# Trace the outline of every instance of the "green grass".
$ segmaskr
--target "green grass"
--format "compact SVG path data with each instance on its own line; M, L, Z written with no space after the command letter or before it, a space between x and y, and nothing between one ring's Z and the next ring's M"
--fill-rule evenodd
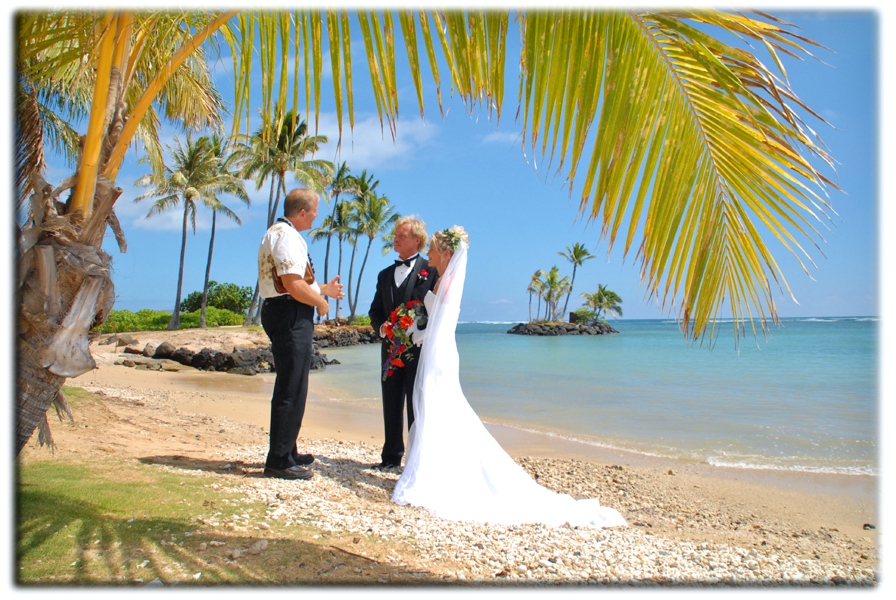
M20 466L18 476L17 513L17 581L21 584L79 584L148 582L156 579L191 583L193 573L202 572L201 583L246 583L258 580L238 565L209 565L198 550L199 542L223 538L211 534L197 519L197 515L214 516L218 521L250 509L254 514L264 513L263 505L228 505L223 498L235 499L237 495L212 488L213 481L206 477L187 476L114 459L107 459L87 464L54 460L40 461ZM231 547L237 547L241 541L229 533Z

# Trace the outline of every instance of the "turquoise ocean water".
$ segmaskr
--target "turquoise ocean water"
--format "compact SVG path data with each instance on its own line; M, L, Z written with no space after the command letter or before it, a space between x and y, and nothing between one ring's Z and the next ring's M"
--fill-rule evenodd
M505 334L513 323L460 323L457 330L462 386L470 403L483 420L620 449L722 465L839 473L878 474L878 322L876 318L819 318L782 321L766 339L743 338L737 351L727 323L713 349L685 342L674 320L623 320L611 322L620 334L599 336L530 337ZM313 384L340 390L340 397L368 403L379 403L379 346L370 345L325 350L326 355L342 362L313 375Z

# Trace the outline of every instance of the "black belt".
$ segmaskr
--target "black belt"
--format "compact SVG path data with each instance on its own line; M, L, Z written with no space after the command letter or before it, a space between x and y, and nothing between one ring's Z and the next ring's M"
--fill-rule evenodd
M299 302L293 298L290 294L284 294L282 295L266 298L265 297L264 302L279 303L287 301Z

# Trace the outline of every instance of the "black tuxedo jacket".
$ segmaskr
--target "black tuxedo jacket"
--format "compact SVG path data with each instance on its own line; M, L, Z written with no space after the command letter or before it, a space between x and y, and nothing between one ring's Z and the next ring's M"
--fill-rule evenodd
M378 273L375 295L370 308L369 314L375 334L379 335L380 328L388 319L392 311L398 306L411 300L423 301L427 292L434 288L438 278L438 273L436 269L429 266L428 261L420 254L407 277L406 285L395 293L394 280L395 265L391 265ZM427 271L427 276L420 276L423 270ZM384 337L382 341L389 341Z

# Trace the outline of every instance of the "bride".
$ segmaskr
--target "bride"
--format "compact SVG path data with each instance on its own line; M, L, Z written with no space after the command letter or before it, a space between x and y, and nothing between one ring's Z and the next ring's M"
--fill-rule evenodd
M447 519L506 524L537 523L558 527L565 523L603 527L626 526L624 518L614 509L602 506L597 499L576 500L569 495L555 493L537 484L500 446L486 429L465 398L459 382L459 358L454 334L458 319L467 263L468 235L460 226L434 233L428 254L429 263L442 274L436 287L436 293L428 292L425 302L428 319L413 395L415 421L410 429L406 465L392 495L393 502L425 507L434 515Z

